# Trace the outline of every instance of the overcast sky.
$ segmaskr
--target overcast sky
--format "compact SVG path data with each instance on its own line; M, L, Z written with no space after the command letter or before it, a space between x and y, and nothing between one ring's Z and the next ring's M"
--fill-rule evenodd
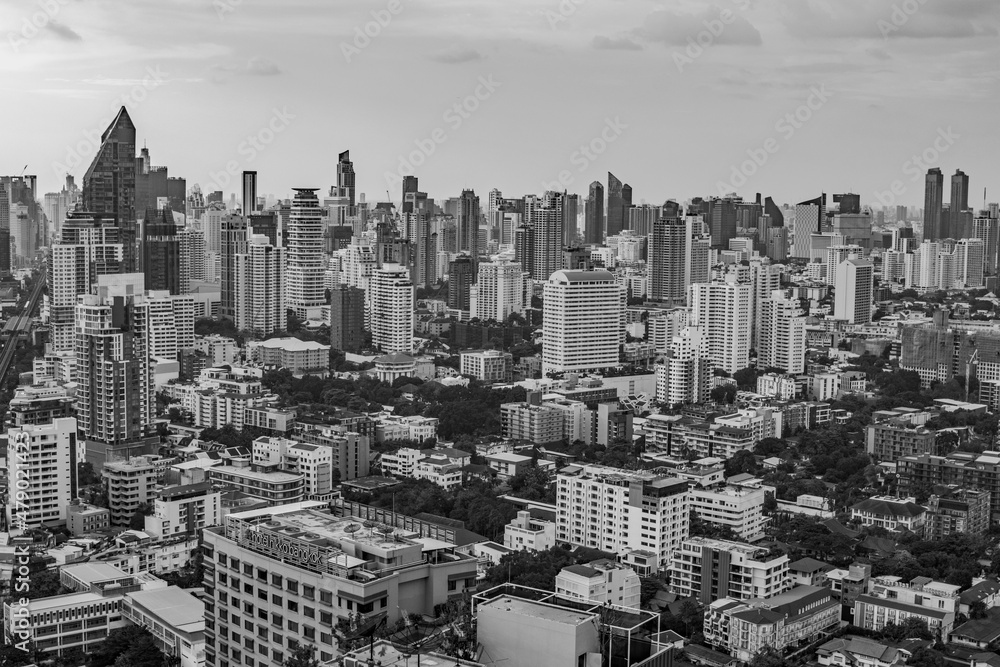
M224 181L226 167L259 171L260 192L287 196L292 187L330 188L338 152L350 149L359 188L370 200L399 199L400 162L416 163L421 189L441 200L471 186L483 199L494 186L510 197L539 192L562 179L568 191L582 193L609 170L633 186L636 202L711 195L730 188L749 198L757 191L792 204L825 192L858 191L867 204L894 185L903 203L922 205L924 184L910 158L927 152L948 175L961 167L971 176L971 200L978 209L986 186L992 202L1000 198L1000 39L1000 2L990 0L514 0L0 0L1 174L36 173L41 192L58 189L63 166L80 179L96 148L87 136L103 130L123 98L154 163L203 187ZM367 27L370 43L357 36Z

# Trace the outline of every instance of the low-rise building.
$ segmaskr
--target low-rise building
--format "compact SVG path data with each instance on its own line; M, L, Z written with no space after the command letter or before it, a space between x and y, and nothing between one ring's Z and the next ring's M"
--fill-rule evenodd
M461 351L461 358L460 367L462 375L469 375L483 382L497 383L511 381L514 367L513 356L509 353L496 350Z
M393 440L411 440L421 443L427 440L437 438L438 419L416 415L406 417L387 414L377 416L375 423L375 439L377 443L381 443Z
M720 598L728 597L738 600L769 597L788 590L791 586L787 556L771 555L767 549L742 543L699 537L693 537L683 541L678 549L674 552L670 562L670 591L681 597L693 597L705 604Z
M825 586L827 582L827 573L835 569L833 566L818 560L811 558L803 558L789 564L789 573L794 585Z
M518 511L516 517L505 527L504 546L515 551L525 550L534 552L546 550L555 546L556 542L556 526L554 522L541 519L533 518L530 511Z
M915 498L899 498L887 496L876 496L855 504L851 508L851 519L857 521L863 526L873 526L880 527L892 532L907 530L923 536L926 517L926 508L916 504Z
M250 459L234 459L230 465L212 467L208 471L208 478L214 483L267 502L273 506L301 502L305 493L305 479L301 473L292 473L279 470L277 465L251 464Z
M849 665L857 667L892 667L905 664L912 655L911 651L902 648L892 647L869 638L852 635L847 635L830 640L818 647L816 655L817 662L824 667L844 667Z
M222 520L221 493L213 489L212 484L203 482L198 484L168 487L163 489L155 500L153 513L145 518L145 532L155 539L162 539L183 534L196 534L200 529L220 524Z
M159 456L139 456L123 461L113 461L105 464L101 472L107 487L111 516L111 525L116 526L127 526L135 512L143 505L150 503L155 495L159 481L165 471Z
M926 539L939 540L953 534L983 535L988 529L990 524L990 491L984 490L961 489L953 488L946 489L934 489L939 492L931 495L928 501L925 534Z
M273 338L262 341L251 341L247 345L249 355L254 362L266 368L276 368L289 369L297 378L308 374L324 377L329 372L330 356L330 346L314 341L306 341L291 337Z
M729 528L742 539L750 541L763 536L768 519L764 517L763 510L765 492L763 488L752 488L723 485L707 488L693 485L689 491L689 499L692 511L702 520L716 526Z
M73 536L81 536L91 533L104 531L110 529L110 510L81 502L79 499L74 499L67 508L67 525L70 532Z
M959 586L934 581L926 577L918 577L906 584L898 577L883 576L870 580L868 593L857 598L854 611L854 625L869 630L880 630L887 624L901 625L909 618L915 618L927 623L929 630L946 638L953 628L959 604Z
M144 628L151 633L160 652L179 660L180 667L202 667L205 663L205 625L204 614L205 606L202 600L183 589L173 586L164 589L140 591L126 595L121 606L121 616L136 625Z
M509 479L526 471L531 465L532 457L511 453L498 453L486 456L487 465L492 469L496 471L498 476L502 479Z
M462 466L454 463L445 456L428 456L418 461L413 477L417 479L424 479L432 482L446 490L453 490L459 488L463 485L464 478Z
M598 559L586 565L575 565L564 567L556 577L555 584L556 595L577 599L599 604L605 604L632 609L638 609L640 604L640 578L632 569L607 559Z
M937 455L942 454L938 445L938 433L921 426L913 426L899 418L894 420L868 425L866 432L866 452L877 461L894 462L904 457L924 454Z

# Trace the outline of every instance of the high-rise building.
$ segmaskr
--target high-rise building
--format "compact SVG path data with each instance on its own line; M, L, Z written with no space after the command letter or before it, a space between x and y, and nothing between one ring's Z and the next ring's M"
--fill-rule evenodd
M575 245L578 233L578 215L580 199L579 195L563 193L562 198L563 238L562 245L565 247L571 247Z
M483 320L494 320L502 323L513 313L521 314L524 310L525 284L524 270L519 263L503 259L498 259L491 262L480 263L477 284L473 287L470 306L471 316Z
M544 198L543 204L534 211L530 225L532 235L533 263L528 269L534 280L547 280L552 273L562 268L562 253L564 233L564 201L562 193L547 192Z
M257 200L257 171L243 171L242 176L242 215L248 216L258 211Z
M821 225L825 217L825 194L820 197L797 205L795 210L792 258L809 260L811 251L810 247L812 235L819 234L822 230Z
M988 212L983 211L973 220L973 233L974 237L983 241L984 247L984 270L987 275L996 275L998 264L998 249L1000 237L1000 220L989 217Z
M534 236L532 228L527 225L523 224L515 228L513 239L515 261L522 265L531 275L534 265L534 259L535 255L534 244ZM532 275L533 280L536 277Z
M781 277L785 266L778 264L773 264L758 260L750 261L750 284L752 289L751 298L751 341L753 348L759 352L761 344L760 334L762 329L763 302L770 297L774 291L780 289Z
M714 198L708 202L708 213L705 221L709 223L712 248L728 249L730 240L738 236L738 199L728 198Z
M672 553L669 565L670 575L670 591L682 597L695 598L706 605L718 599L727 597L739 600L764 599L781 593L793 587L788 568L789 556L772 556L767 549L739 542L734 542L701 537L693 537L684 541Z
M449 262L448 285L448 307L459 310L468 311L470 307L470 299L472 286L475 282L473 259L463 255Z
M606 236L618 236L628 223L628 211L631 206L631 187L624 184L610 172L608 172L607 209L607 217Z
M605 217L605 194L604 187L600 182L594 181L590 186L585 211L585 240L587 244L598 245L603 243L606 234Z
M479 198L474 190L463 190L459 200L458 217L458 252L468 252L472 260L472 272L474 280L476 270L479 266L479 257L480 253L479 224L480 213L479 204Z
M805 372L806 336L806 318L798 300L784 290L774 290L760 305L761 313L757 367L761 369L778 368L789 374L801 374Z
M704 332L704 351L716 366L732 374L749 366L750 337L751 285L737 284L732 277L729 282L692 284L689 304L691 308L690 325L701 327Z
M205 240L203 232L189 227L178 230L177 235L180 247L180 293L190 293L192 281L204 281L206 277L206 261Z
M287 330L286 278L285 249L273 246L265 235L253 235L244 253L236 256L236 294L234 320L237 330L250 332L259 337L265 337L275 331Z
M618 366L621 346L624 342L626 291L609 271L580 271L564 270L552 273L544 287L543 310L545 333L542 356L543 373L609 368Z
M923 240L934 241L944 238L942 226L943 198L944 188L944 177L940 168L932 168L927 173L925 180L925 194L923 220Z
M984 287L985 246L982 240L977 238L958 239L953 252L956 257L955 263L956 271L956 281L964 289Z
M17 480L16 501L7 504L7 525L9 529L29 529L64 525L67 521L67 508L72 500L77 497L77 465L80 452L77 442L77 419L71 418L56 418L47 424L28 424L8 430L8 473L11 480Z
M438 282L438 254L440 250L439 237L427 212L423 210L417 210L416 212L403 214L414 230L414 236L412 240L415 244L414 273L414 281L417 286L427 288L431 287Z
M402 183L402 213L404 214L416 212L416 196L419 190L418 179L415 175L403 176Z
M350 208L353 209L356 205L355 181L356 177L354 170L353 163L350 159L350 155L349 151L344 151L338 155L337 174L337 184L334 196L347 198Z
M243 216L238 214L228 214L220 219L221 292L220 315L231 319L235 319L235 303L237 290L236 279L236 257L246 252L248 237L247 219Z
M839 244L829 246L826 250L826 283L832 286L836 286L836 278L838 269L842 262L852 256L859 258L863 257L863 250L860 246Z
M950 202L952 211L965 211L969 209L969 176L958 169L951 179L951 197Z
M344 284L342 284L331 289L330 314L330 344L332 350L355 353L360 352L364 345L365 321L365 290Z
M323 219L315 189L296 188L289 215L283 243L286 254L286 264L287 286L286 297L288 308L295 311L296 316L303 320L318 317L325 303L323 282L326 263L323 248ZM343 153L338 168L338 178L342 175L353 193L353 168L347 171L350 162L344 162L348 153Z
M165 290L173 294L181 294L181 255L180 240L177 235L177 230L170 208L159 210L146 210L142 227L142 240L141 269L145 276L145 290Z
M690 281L692 230L689 218L679 218L679 211L675 209L673 217L664 217L653 223L648 249L649 265L649 296L651 300L680 304L686 300Z
M648 471L633 471L597 465L576 466L557 475L557 497L556 538L561 542L619 554L626 565L634 552L653 553L656 562L650 564L654 570L664 567L669 561L673 552L688 537L690 514L687 495L688 481Z
M97 468L102 467L105 461L127 456L133 445L141 440L153 419L154 397L153 369L149 347L148 314L141 295L143 274L128 274L122 277L132 285L97 286L96 294L80 296L76 311L77 411L80 434L87 440L87 459Z
M696 327L686 327L677 335L673 336L662 364L656 365L656 399L670 406L707 402L711 393L712 363L702 350L702 330Z
M863 324L871 322L872 313L874 281L874 265L866 259L851 257L842 262L837 269L837 279L835 285L835 318L846 321L852 324Z
M137 252L136 167L135 161L136 149L136 129L124 105L102 136L102 143L94 159L83 177L83 210L108 218L113 218L120 231L125 254L123 273L135 272L138 264Z
M374 345L384 353L411 352L413 348L414 312L414 287L406 267L395 264L387 264L375 271L371 279L370 294L370 328Z

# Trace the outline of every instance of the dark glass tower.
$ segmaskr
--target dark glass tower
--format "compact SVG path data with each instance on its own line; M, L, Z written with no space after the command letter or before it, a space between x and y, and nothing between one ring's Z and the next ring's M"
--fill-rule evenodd
M479 246L480 242L480 201L473 190L463 190L459 203L458 228L458 251L468 251L472 264L472 281L475 282L477 273L480 250Z
M602 184L595 180L590 186L586 207L585 240L587 244L603 244L605 234L605 192Z
M627 216L625 204L625 187L619 179L609 172L608 177L607 202L607 215L606 236L616 236L627 226ZM631 190L629 186L629 199L631 199Z
M113 217L117 226L122 230L122 239L125 249L124 272L134 272L137 267L136 246L137 236L136 197L136 129L124 105L114 120L102 136L102 145L83 178L82 209L103 217Z
M923 240L937 240L942 238L942 222L944 179L942 171L938 168L932 168L927 172L925 183L924 219L923 234Z
M347 197L351 208L355 207L356 203L355 192L355 174L353 164L350 159L349 150L339 154L337 169L337 180L336 195L340 197Z
M180 266L180 239L177 235L177 228L173 220L173 214L169 207L161 210L151 209L146 212L143 227L142 250L142 271L145 276L145 290L166 290L175 295L181 293L180 286L181 273Z
M243 215L248 216L257 212L257 171L244 171L242 174L242 211Z

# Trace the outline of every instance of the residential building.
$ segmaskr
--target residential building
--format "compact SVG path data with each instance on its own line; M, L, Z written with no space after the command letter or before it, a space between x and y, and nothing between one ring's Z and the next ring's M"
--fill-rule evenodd
M231 490L239 491L248 496L267 502L269 506L285 505L302 501L306 492L305 487L305 474L282 471L278 464L251 464L250 459L233 459L230 465L215 466L208 470L208 475L211 482L224 486Z
M694 536L684 540L673 553L669 564L670 578L669 590L681 597L694 597L704 604L727 597L737 600L747 600L772 597L791 588L791 581L788 569L789 560L787 556L772 556L767 549L740 543Z
M598 465L573 466L564 467L557 476L557 540L571 544L595 548L623 555L631 551L645 551L653 553L655 570L664 567L674 551L688 535L690 507L687 494L688 481L645 471L630 471Z
M935 492L928 500L925 527L925 538L929 540L942 540L953 534L984 535L990 526L990 491L951 488L943 489L936 487Z
M330 344L332 349L345 352L359 353L364 345L365 335L365 290L348 285L338 285L331 289L330 312Z
M819 646L816 652L816 657L818 664L824 667L842 667L846 665L853 665L857 667L891 667L895 665L906 664L912 656L912 651L904 648L892 647L869 638L852 635L846 635L831 640Z
M70 502L67 511L67 528L74 537L80 537L85 535L107 531L110 527L110 510L80 502L77 498Z
M162 478L166 462L155 456L138 456L122 461L113 461L105 464L102 473L107 488L111 517L111 525L116 526L128 526L132 517L141 506L150 503L154 498L157 484Z
M322 425L302 423L297 426L296 439L306 443L320 445L331 450L333 457L333 478L346 481L368 476L370 472L370 438L346 426Z
M884 528L891 532L907 530L923 537L926 518L926 508L916 504L914 498L899 498L887 496L874 496L851 506L851 518L864 526L874 526Z
M470 302L470 313L473 318L503 322L512 314L521 314L525 307L525 274L522 264L499 258L493 261L479 264L478 279L471 291Z
M869 425L866 431L866 452L876 460L883 462L896 462L902 458L924 454L938 455L942 454L938 445L937 432L928 429L921 425L912 425L904 420L897 419Z
M556 524L552 521L532 517L530 511L517 511L517 516L506 525L504 536L504 546L513 551L525 550L534 552L548 550L556 545Z
M639 609L640 601L640 580L635 571L619 563L606 559L599 559L584 565L574 565L565 567L557 574L555 582L555 595L575 599L581 599L593 603L611 605L628 609Z
M20 532L45 526L66 525L68 520L67 508L77 495L77 467L81 453L77 440L77 419L71 418L58 418L47 424L27 424L7 431L8 478L10 482L10 501L6 503L8 529Z
M734 281L723 283L692 284L690 302L691 310L690 325L701 327L705 341L703 351L716 367L732 374L749 366L750 336L750 320L751 286L744 284L739 284Z
M191 592L174 586L169 586L163 589L136 591L126 595L121 604L121 616L132 623L149 631L161 652L178 660L180 667L202 667L205 663L205 603Z
M374 272L371 280L370 295L371 313L370 320L373 345L384 353L402 352L407 354L413 350L414 311L414 287L406 267L396 264L386 264Z
M291 337L283 337L247 342L247 352L252 362L266 368L276 368L287 369L296 377L311 375L325 377L329 371L331 346L314 341L306 341Z
M835 303L834 314L836 319L846 321L851 324L863 324L871 322L874 297L874 266L869 260L853 258L849 258L838 266L835 287Z
M512 379L513 371L513 356L509 353L497 350L475 350L473 351L462 351L460 355L461 362L460 369L461 375L470 375L481 381L492 383L508 382Z
M490 454L485 457L488 466L496 472L498 477L502 480L508 480L528 470L532 464L532 457L506 452L499 452L501 453Z
M267 465L276 464L279 470L299 474L304 477L304 493L313 500L330 493L333 487L333 452L331 448L275 437L260 437L253 441L252 462L257 465Z
M167 487L158 494L153 504L153 513L145 517L145 532L156 539L163 539L183 534L196 536L201 529L222 524L221 493L213 489L211 484L202 482L197 484Z
M806 317L797 298L793 298L789 291L776 290L760 302L759 335L757 368L779 368L790 374L802 374L805 370L806 336Z
M762 537L768 521L762 512L766 493L763 488L738 487L729 485L706 487L695 485L689 491L689 501L691 509L698 518L715 526L728 528L745 540L749 541Z
M926 622L930 631L946 638L953 628L958 608L960 586L937 582L925 577L914 578L910 583L905 583L898 577L884 576L871 579L868 594L859 596L855 602L853 624L868 630L880 630L887 624L901 625L910 617Z
M287 286L285 294L288 308L295 311L296 316L302 320L318 318L325 302L323 281L325 269L325 256L323 250L323 238L324 226L322 212L315 189L296 188L285 226L282 246L285 250Z
M235 286L234 319L237 330L251 332L256 336L263 338L276 331L287 330L287 272L285 249L273 246L267 236L258 234L250 237L245 253L236 255L235 260L236 282Z
M625 292L609 271L571 271L555 271L544 286L543 310L544 328L542 360L543 374L618 367L620 348L624 341Z

